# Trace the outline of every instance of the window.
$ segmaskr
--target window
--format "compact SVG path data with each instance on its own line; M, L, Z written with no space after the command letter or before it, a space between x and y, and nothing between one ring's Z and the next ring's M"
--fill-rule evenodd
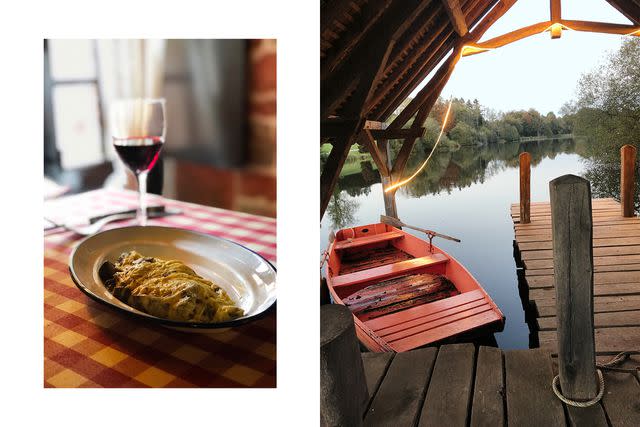
M94 40L46 40L45 45L45 167L52 165L67 170L99 164L106 161L106 152L102 129L102 113L98 75L96 44Z

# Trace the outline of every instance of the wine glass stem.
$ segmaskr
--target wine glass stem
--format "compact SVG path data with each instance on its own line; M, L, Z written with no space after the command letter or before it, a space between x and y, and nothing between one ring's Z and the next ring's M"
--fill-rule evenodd
M147 222L147 202L146 198L147 186L147 181L148 171L145 171L138 174L137 178L139 190L139 204L137 212L137 218L138 224L142 226L146 226Z

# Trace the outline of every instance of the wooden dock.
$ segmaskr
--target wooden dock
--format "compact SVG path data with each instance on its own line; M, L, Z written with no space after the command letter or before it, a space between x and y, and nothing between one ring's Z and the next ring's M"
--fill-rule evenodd
M364 426L536 426L592 425L597 426L640 426L640 377L636 374L605 371L605 393L601 402L587 409L567 408L553 393L550 385L557 370L554 359L545 349L504 351L490 347L476 347L471 344L452 344L400 353L363 353L364 371L369 397L363 421ZM620 367L638 366L640 356L634 355Z
M593 199L592 203L594 280L594 317L596 353L599 360L607 359L603 355L612 355L624 351L640 351L640 217L622 217L620 204L613 199ZM523 269L523 297L533 317L531 326L537 330L540 347L553 352L557 352L556 314L551 223L551 211L549 201L530 204L530 224L520 224L520 204L512 204L511 211L515 232L515 253L518 266Z

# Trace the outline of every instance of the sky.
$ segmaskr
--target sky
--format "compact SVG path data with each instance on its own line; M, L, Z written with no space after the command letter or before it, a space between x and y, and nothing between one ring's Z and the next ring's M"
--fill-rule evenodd
M623 36L615 35L569 31L563 31L560 39L552 40L548 32L520 40L495 50L462 58L441 95L446 99L451 96L469 99L477 98L482 105L500 111L534 108L544 114L551 111L557 114L564 103L574 98L577 82L582 74L591 70L604 61L607 53L619 49ZM522 27L549 19L549 0L518 0L512 8L486 32L481 41L486 40ZM604 0L562 0L562 18L568 19L630 24L630 21Z

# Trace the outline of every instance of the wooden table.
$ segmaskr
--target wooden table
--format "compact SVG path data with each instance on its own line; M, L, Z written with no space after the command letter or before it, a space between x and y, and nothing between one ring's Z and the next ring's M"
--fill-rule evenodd
M90 299L75 287L69 275L68 264L70 252L82 237L70 232L44 235L44 387L276 387L276 317L274 312L262 319L220 334L188 334L150 325L142 321L130 319ZM182 210L183 214L150 220L148 224L171 226L194 230L230 239L259 253L271 262L276 261L276 223L273 219L165 199L157 196L150 196L149 204L161 204ZM128 191L99 190L45 202L45 215L55 221L67 221L74 217L82 218L135 207L137 203L137 193ZM132 224L128 221L110 225L116 227Z

